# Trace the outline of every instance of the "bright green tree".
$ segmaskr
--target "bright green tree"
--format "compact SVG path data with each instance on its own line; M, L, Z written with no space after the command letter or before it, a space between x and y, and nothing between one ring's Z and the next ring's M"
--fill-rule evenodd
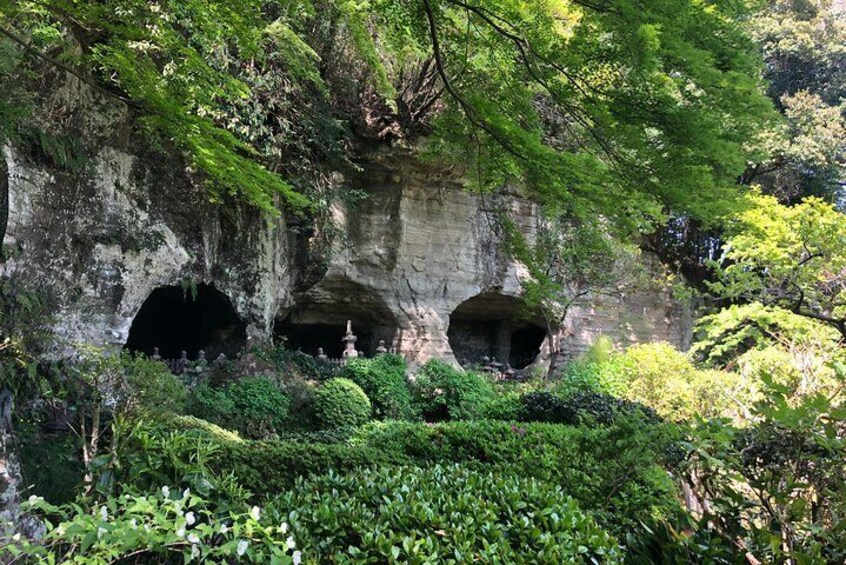
M768 193L777 195L783 200L798 200L801 196L814 194L826 198L834 196L841 190L846 177L846 36L846 7L840 2L829 0L769 0L764 7L751 21L750 30L766 62L765 76L769 83L768 93L784 116L784 122L762 131L759 138L767 158L752 165L743 176L743 182L760 184Z
M810 197L793 206L781 205L775 197L753 193L748 199L751 206L736 219L726 245L724 256L726 266L719 270L720 280L710 286L719 296L736 301L756 301L768 307L774 306L831 325L846 339L846 234L846 223L843 215L833 206L816 197Z
M48 68L75 76L105 96L124 100L147 133L180 149L217 197L232 193L268 211L274 208L277 193L294 209L308 204L267 159L266 141L283 129L283 121L264 132L260 124L274 123L272 111L262 123L253 120L261 111L249 112L251 92L265 87L276 70L309 92L326 94L336 110L347 103L335 75L365 75L367 88L399 122L430 120L433 130L428 149L440 157L471 166L467 175L482 187L520 184L530 196L560 212L579 217L600 214L631 231L651 228L669 209L709 217L727 212L737 191L734 182L749 158L744 143L770 116L770 105L759 89L757 56L741 28L745 13L728 1L660 0L643 4L631 0L518 2L510 0L493 5L475 0L399 0L295 2L262 0L239 2L110 0L96 3L67 0L3 2L0 32L24 69L42 77ZM344 48L333 54L315 43L324 28L331 42ZM240 121L246 110L251 120Z

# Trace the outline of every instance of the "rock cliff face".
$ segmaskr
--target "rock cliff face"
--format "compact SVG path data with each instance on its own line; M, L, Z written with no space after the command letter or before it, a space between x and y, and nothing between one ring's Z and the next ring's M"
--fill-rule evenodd
M372 352L381 338L416 364L434 356L454 360L453 347L470 346L479 356L486 348L506 359L511 345L507 334L541 321L522 320L519 301L506 298L520 296L521 268L501 253L496 229L497 211L502 205L530 238L537 218L534 206L514 196L493 198L467 193L456 179L398 155L379 157L347 182L368 195L357 204L337 207L334 213L344 235L336 243L324 276L313 286L296 293L295 237L282 219L269 220L248 209L219 207L208 204L202 191L192 187L177 163L147 162L143 157L106 148L97 156L87 174L72 178L59 175L7 147L4 154L9 176L9 222L4 246L18 251L3 270L36 272L58 297L57 334L69 342L126 344L134 319L152 292L161 287L183 287L186 296L199 284L223 293L246 325L247 339L269 339L275 332L307 350L322 346L329 352L339 351L344 322L352 319L362 351ZM599 333L623 343L660 339L684 346L687 324L684 307L671 299L664 288L654 285L627 296L606 297L574 312L567 326L559 331L553 341L566 355L587 347Z
M542 319L522 315L520 280L526 273L500 251L496 211L503 209L530 239L537 225L537 209L516 195L482 196L465 191L457 177L395 151L373 156L360 172L338 181L364 192L368 198L333 209L340 233L327 263L316 267L303 261L302 236L282 218L269 219L241 205L213 206L177 160L163 161L132 145L100 150L83 174L66 174L9 146L2 150L8 177L9 218L3 246L13 254L0 268L0 274L26 273L48 287L56 299L55 331L65 343L126 344L129 339L135 349L150 351L154 345L172 350L231 346L284 336L292 346L311 353L319 346L338 356L345 322L351 319L362 351L372 354L381 339L416 365L435 355L450 361L473 361L492 354L519 366L554 345L567 355L583 350L601 333L622 344L647 340L665 340L684 347L688 325L686 310L659 285L647 285L633 294L601 299L574 312L566 326L547 339ZM196 304L190 312L178 305L180 296ZM304 268L312 274L308 285L300 285Z

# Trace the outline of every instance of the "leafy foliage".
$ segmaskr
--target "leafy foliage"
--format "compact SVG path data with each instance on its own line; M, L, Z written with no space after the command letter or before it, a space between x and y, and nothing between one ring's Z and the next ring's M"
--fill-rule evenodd
M479 415L483 405L494 396L494 390L490 383L481 376L470 372L463 372L437 359L432 359L425 364L415 376L413 387L414 401L423 417L430 422L453 420L471 419Z
M768 387L755 411L756 424L744 430L734 428L723 421L700 422L691 433L691 452L686 465L692 488L699 501L703 501L701 527L720 536L742 540L749 553L766 562L793 560L800 562L838 562L846 556L842 535L844 530L843 509L846 502L846 484L843 480L842 465L846 452L843 433L845 417L842 388L837 395L810 394L796 402L789 402L796 395L790 388L765 379Z
M619 368L626 384L625 397L649 406L661 416L675 420L689 419L698 414L705 416L720 416L733 409L736 401L732 394L736 388L736 377L729 373L696 369L687 357L666 343L636 345L628 349L622 357Z
M272 379L265 377L248 377L229 382L223 386L215 388L204 382L194 388L189 399L188 410L194 416L239 432L246 437L259 439L283 430L288 419L289 401L287 396Z
M372 406L368 397L359 385L347 378L335 378L328 381L315 391L313 405L315 416L319 427L330 429L361 425L370 420L372 412Z
M407 366L405 361L400 355L384 354L371 359L355 359L345 365L341 372L342 376L358 384L367 395L373 406L374 416L378 419L412 419L414 414L411 404L411 394L406 381Z
M801 2L770 0L763 5L751 22L750 32L763 54L770 95L785 117L784 123L759 132L759 140L768 158L749 168L743 180L762 185L767 193L777 196L781 201L795 201L804 196L814 195L827 199L836 198L844 178L846 135L846 113L842 102L846 93L846 74L843 70L846 62L846 28L842 4L825 0L805 0Z
M620 553L613 538L599 528L560 487L504 474L481 473L456 466L428 468L398 467L366 470L352 475L329 474L299 481L291 491L272 501L270 506L281 520L289 522L305 552L320 561L343 560L352 563L369 563L390 558L410 562L433 562L443 560L525 563L538 561L586 563L600 560L605 563L620 562Z
M5 548L14 555L24 555L48 562L66 562L66 557L71 556L74 563L98 565L126 559L166 562L178 557L186 561L224 561L236 559L241 562L295 564L293 552L296 545L295 539L286 533L286 528L261 522L261 511L257 506L249 510L245 507L222 516L201 496L188 490L172 492L168 486L142 495L125 493L109 498L89 509L77 503L58 508L34 496L28 506L48 515L47 532L41 542L14 544Z
M795 206L783 206L774 197L758 194L749 196L749 208L738 216L725 253L725 266L719 270L720 280L712 285L712 290L720 296L733 300L757 301L768 307L777 307L830 325L846 338L846 307L843 300L844 278L846 271L846 225L843 221L843 215L831 205L811 196Z

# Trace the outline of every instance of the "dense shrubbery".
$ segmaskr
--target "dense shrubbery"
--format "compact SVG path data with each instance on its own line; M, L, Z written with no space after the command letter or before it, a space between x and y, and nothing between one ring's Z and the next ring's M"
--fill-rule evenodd
M347 378L335 378L328 381L314 392L313 408L318 427L329 429L357 426L365 423L371 418L372 406L370 401L360 386Z
M473 419L480 416L483 406L495 396L494 388L485 378L471 372L463 372L439 360L433 359L426 363L416 375L412 389L415 404L425 420L432 422Z
M592 423L601 424L611 424L619 414L638 412L650 418L655 418L654 412L646 406L598 392L576 392L564 397L558 396L546 391L538 391L525 394L521 398L521 408L520 417L523 421L555 423L570 425L588 424Z
M615 563L620 561L620 552L614 539L597 526L560 487L504 473L479 472L455 466L429 468L399 467L366 470L348 475L329 474L298 482L289 492L273 500L269 508L277 512L278 521L288 521L305 554L319 562L375 563L384 562L432 563L436 562L529 563Z
M545 424L517 424L489 421L448 423L431 426L402 423L374 425L362 432L359 444L399 461L407 460L417 464L462 463L481 468L494 468L521 476L531 477L557 484L595 514L603 525L613 532L637 528L637 516L665 517L676 513L679 508L673 494L674 486L660 465L675 463L677 449L669 431L664 426L647 426L640 418L618 419L615 425L603 427L573 427Z
M411 404L411 395L406 380L407 366L404 359L400 355L386 354L370 359L355 359L344 366L341 372L341 376L347 378L360 386L372 403L374 416L378 419L413 419L414 415Z
M76 557L84 557L84 563L100 564L120 562L144 563L199 562L235 562L292 564L301 562L295 539L276 523L269 524L258 507L250 508L245 504L224 514L213 504L195 492L162 486L140 495L124 493L106 499L87 508L75 504L61 509L35 497L27 506L46 515L47 533L37 542L26 541L10 544L3 549L18 557L22 554L45 563L66 562L69 555L74 562L81 562Z
M202 383L194 388L189 399L188 411L193 415L218 425L237 431L246 437L260 439L283 430L288 417L289 401L287 396L272 379L265 377L247 377L229 382L220 387L213 387L207 383Z

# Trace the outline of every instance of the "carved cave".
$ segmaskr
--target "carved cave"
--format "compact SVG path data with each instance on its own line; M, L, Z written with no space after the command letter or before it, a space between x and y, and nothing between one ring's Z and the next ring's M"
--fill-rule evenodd
M227 296L210 285L198 284L194 293L191 289L184 289L180 286L167 286L156 288L144 302L133 321L125 347L129 350L151 355L157 346L161 357L168 359L178 358L184 349L190 359L195 359L200 349L204 350L208 359L213 359L222 353L231 358L242 350L246 342L246 327Z
M449 343L458 362L465 367L482 364L484 357L495 357L499 362L507 363L516 369L522 369L532 364L540 353L540 349L547 335L545 322L541 316L527 307L525 303L518 298L493 292L478 294L462 303L451 313L448 331Z

